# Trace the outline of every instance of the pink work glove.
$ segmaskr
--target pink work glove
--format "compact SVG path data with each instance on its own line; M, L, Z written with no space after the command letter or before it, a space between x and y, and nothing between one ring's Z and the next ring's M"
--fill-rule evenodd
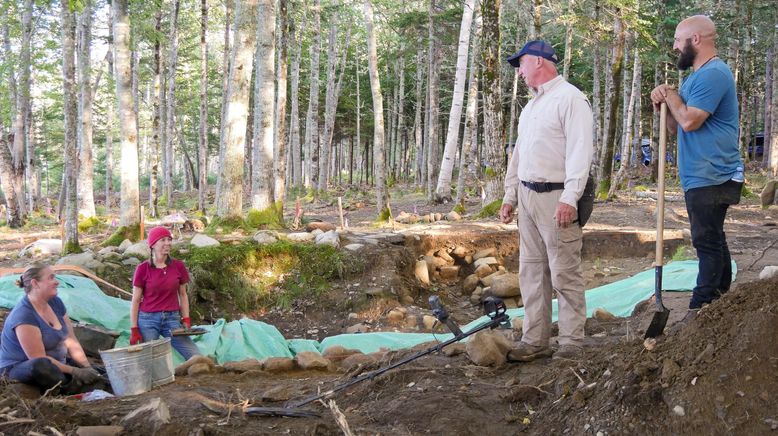
M186 329L191 329L191 322L190 317L185 317L181 319Z
M143 340L142 336L138 327L131 327L130 345L135 345L140 343L144 341Z

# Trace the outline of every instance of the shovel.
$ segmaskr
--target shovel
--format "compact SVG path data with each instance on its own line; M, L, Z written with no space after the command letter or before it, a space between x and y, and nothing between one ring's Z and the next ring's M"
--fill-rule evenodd
M653 338L662 335L668 320L670 310L665 307L662 302L662 285L663 251L664 213L665 169L666 144L667 132L666 126L667 108L666 103L662 103L660 111L660 123L658 163L657 210L656 256L654 265L655 269L655 298L656 310L650 323L645 333L644 338Z

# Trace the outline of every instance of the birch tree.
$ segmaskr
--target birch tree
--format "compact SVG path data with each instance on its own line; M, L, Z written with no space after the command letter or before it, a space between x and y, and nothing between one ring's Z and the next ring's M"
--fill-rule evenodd
M350 29L348 29L342 43L341 53L337 54L336 46L337 36L337 20L333 18L329 38L326 94L325 101L325 117L323 134L320 140L321 162L318 184L318 190L323 191L327 189L330 175L329 166L335 122L335 117L342 85L343 75L345 70L346 60L350 38Z
M224 152L224 157L219 168L220 190L217 194L217 216L224 218L231 217L240 217L242 213L243 181L243 165L245 157L246 129L248 117L248 108L251 76L253 67L253 58L256 41L256 33L258 0L248 0L237 3L235 14L235 32L230 64L228 101L225 113Z
M433 186L437 180L440 162L439 137L439 108L440 56L441 52L440 43L435 26L436 6L435 0L430 0L429 7L429 43L428 96L428 109L429 121L426 128L427 144L427 196L429 200L434 200L435 189Z
M12 167L12 173L4 173L1 177L11 179L11 186L14 191L11 196L16 200L16 207L9 208L9 212L16 213L18 217L12 217L11 221L23 222L27 214L27 210L25 202L24 177L25 171L25 142L27 130L26 119L30 105L31 46L32 24L32 11L33 5L32 0L24 0L22 15L22 33L18 64L19 70L16 88L16 108L13 126ZM9 47L6 47L7 53L9 53ZM8 196L8 191L4 191Z
M273 140L275 87L275 13L274 0L258 0L258 23L257 32L256 67L254 87L254 125L252 142L253 146L252 184L251 207L257 210L263 210L272 206L274 193L273 156Z
M618 111L622 83L621 79L623 64L625 37L623 22L620 16L621 11L617 11L614 20L613 32L616 36L611 51L611 73L610 75L612 87L607 87L607 91L606 99L609 105L606 134L607 136L604 143L604 147L600 155L600 171L597 178L598 192L598 196L606 197L610 187L610 179L612 171L613 157L616 140L616 118Z
M383 100L378 67L376 41L373 19L373 8L370 0L364 0L364 13L366 25L368 49L369 74L373 104L374 122L373 148L374 174L376 197L376 206L379 213L383 212L386 207L387 197L386 174L385 160Z
M477 111L479 80L478 68L479 64L476 59L480 52L480 44L482 23L480 15L476 9L475 25L474 25L472 47L472 54L470 61L468 84L468 96L465 119L465 123L457 184L455 204L463 204L465 192L465 187L471 181L476 179L474 160L475 161L473 154L477 152Z
M483 22L483 34L481 55L483 68L483 87L484 149L486 169L485 174L485 187L484 206L496 201L502 197L505 173L504 135L501 96L500 62L503 62L500 53L500 0L483 0L481 4L481 10Z
M131 73L129 44L130 40L130 25L127 7L127 0L112 0L112 24L116 58L115 63L117 79L116 84L116 91L118 106L121 144L121 194L120 223L124 226L136 225L139 221L139 189L137 129L137 119L134 110L134 98L131 88ZM67 5L67 0L62 1Z
M78 111L79 115L78 180L78 210L77 214L85 217L91 217L95 215L95 208L93 186L93 159L92 155L93 137L91 68L90 57L91 52L92 6L91 0L84 4L83 10L78 14L77 26L78 38L78 72L79 94Z
M607 195L607 199L611 199L620 185L626 177L626 173L631 159L631 151L633 124L633 118L636 108L636 103L640 90L640 83L641 67L639 51L635 46L632 82L629 99L626 109L627 113L625 119L621 153L621 160L619 169L613 178Z
M295 188L301 187L303 183L302 178L302 160L300 146L299 103L299 88L301 47L302 41L297 35L296 24L294 20L290 18L289 27L289 40L293 43L294 51L292 58L292 64L291 99L289 137L289 146L291 150L291 159L292 183Z
M198 150L198 208L203 214L205 211L205 193L207 189L207 159L208 137L207 133L208 119L208 100L207 96L208 80L208 69L207 26L208 17L207 0L201 0L201 18L200 41L200 94Z
M158 217L158 200L159 196L158 189L159 160L160 152L166 136L164 132L165 106L164 102L165 96L164 86L162 78L163 71L162 65L161 42L158 36L154 42L153 56L154 60L153 67L153 85L154 97L152 121L152 143L148 154L149 162L149 212L152 217ZM155 21L155 30L157 35L161 35L162 10L161 6L156 12Z
M414 179L416 186L421 186L422 182L423 148L423 132L422 119L423 101L422 97L423 85L423 70L424 50L423 45L419 43L416 58L416 76L415 111L413 132L414 144L413 148L415 157L414 170Z
M286 137L287 80L288 72L288 50L289 38L287 0L278 0L279 26L279 48L277 82L276 107L276 125L277 131L275 149L274 147L273 172L275 177L273 199L283 208L286 191L287 156L288 152Z
M175 88L178 52L178 19L180 4L180 0L173 0L171 4L169 37L169 53L167 65L166 118L165 126L166 132L163 152L165 157L163 168L163 183L167 206L172 207L173 184L174 140L176 108Z
M113 151L113 142L115 107L116 103L115 99L115 95L109 95L106 112L105 149L105 206L106 212L109 212L111 207L111 200L113 193L113 170L114 166ZM109 89L115 88L114 73L114 48L112 31L108 33L108 51L106 55L107 62Z
M306 124L305 162L306 166L305 178L307 186L317 187L318 178L319 152L318 148L319 138L318 140L319 118L318 112L319 94L319 65L321 45L320 37L321 27L321 23L320 16L321 8L319 0L314 0L311 10L313 13L313 36L312 34L313 43L310 48L310 82L309 103Z
M63 94L64 130L65 184L62 188L66 190L65 200L64 237L62 250L63 254L80 252L78 237L77 175L77 152L76 148L77 134L76 115L77 111L75 75L75 40L76 28L74 14L70 7L70 0L61 0L61 17Z
M466 0L464 5L462 18L460 27L454 88L451 107L449 117L443 157L438 178L434 201L439 202L446 202L451 201L451 181L459 143L459 134L464 96L464 89L471 29L474 6L475 0Z

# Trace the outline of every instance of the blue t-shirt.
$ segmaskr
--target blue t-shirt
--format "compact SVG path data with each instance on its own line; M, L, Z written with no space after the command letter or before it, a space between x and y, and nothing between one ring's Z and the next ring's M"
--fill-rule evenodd
M730 180L736 172L738 167L743 167L738 145L739 127L739 113L735 82L731 72L726 63L719 59L713 59L692 74L683 82L679 94L686 105L707 111L710 115L696 131L686 132L678 126L678 155L679 173L684 191L694 188L718 185Z
M7 316L0 338L0 369L5 368L29 360L21 346L15 331L16 327L23 324L32 325L40 329L46 355L65 364L67 352L64 342L68 335L68 330L64 320L66 309L64 304L59 297L52 298L48 303L56 315L62 327L57 331L37 314L26 294Z

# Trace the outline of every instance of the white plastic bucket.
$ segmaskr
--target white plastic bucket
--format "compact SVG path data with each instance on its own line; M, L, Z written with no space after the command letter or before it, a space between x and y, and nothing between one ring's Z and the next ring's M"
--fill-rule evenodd
M136 395L150 390L152 386L152 351L151 342L122 348L100 351L101 357L105 366L114 394L119 396L130 395Z
M152 369L152 387L158 387L173 382L175 379L172 353L171 338L162 338L150 342L152 351L151 363Z

